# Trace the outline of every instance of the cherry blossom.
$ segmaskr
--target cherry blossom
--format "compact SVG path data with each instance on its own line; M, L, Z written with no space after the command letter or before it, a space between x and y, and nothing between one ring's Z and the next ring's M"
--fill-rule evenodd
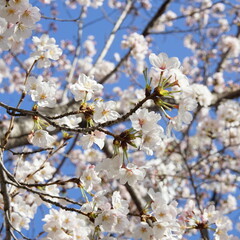
M7 27L7 22L4 18L0 18L0 34L2 34L6 31Z
M191 87L193 90L193 98L194 96L197 101L198 101L201 106L207 107L211 104L212 100L212 95L208 88L206 86L199 84L192 84Z
M33 25L40 20L41 16L37 7L33 7L30 3L26 8L21 8L19 12L20 16L20 22L26 26L31 26Z
M133 49L131 53L135 59L139 60L143 60L144 59L148 49L148 44L144 37L144 36L141 35L135 32L127 36L124 36L125 39L123 40L121 44L122 48L131 48Z
M185 1L113 0L66 0L64 10L59 1L43 0L32 2L28 0L0 0L0 91L2 95L0 103L0 180L1 238L14 239L78 240L82 239L115 240L129 239L156 240L189 240L193 239L218 240L238 240L239 225L237 215L239 209L240 109L239 101L240 91L239 85L240 21L236 7L239 0L223 1L199 0L189 3Z
M145 222L141 222L139 225L138 224L134 230L134 237L138 239L149 240L152 238L153 234L153 229Z
M112 204L114 209L123 214L127 214L129 212L128 208L128 204L126 200L121 199L121 196L119 192L115 191L113 194L112 199Z
M156 128L158 128L157 122L161 119L161 117L160 115L153 112L150 112L146 109L139 109L130 117L131 123L132 121L132 126L135 130L140 131L144 132L142 133L147 133Z
M52 174L55 170L56 169L52 166L51 166L49 162L45 162L44 156L39 154L40 155L36 155L32 162L26 161L22 161L18 163L17 168L20 168L21 170L22 171L18 171L16 175L16 178L20 181L24 180L24 181L29 183L42 182L47 179L50 179Z
M178 59L179 58L174 57L170 58L167 57L169 56L165 53L161 53L158 55L151 53L149 57L149 60L150 62L153 66L155 70L159 71L163 71L171 69L178 69L180 67L180 63Z
M44 34L39 38L35 36L33 38L33 43L35 44L36 50L36 51L31 54L31 58L32 56L36 61L37 59L37 64L38 68L46 68L50 67L51 63L52 62L48 59L57 60L58 60L61 55L62 55L62 50L54 43L56 42L54 38L49 38L49 36L45 34Z
M113 178L115 177L119 174L119 170L123 163L123 156L121 155L116 155L115 157L111 158L106 158L100 163L96 166L96 171L106 171L107 174L109 178Z
M61 209L58 211L54 209L50 209L49 214L45 215L43 221L47 223L44 224L44 230L48 233L47 238L54 239L78 239L83 238L87 240L89 239L88 236L91 230L87 227L84 219L79 218L76 213L72 212L69 212Z
M70 85L70 90L74 96L75 100L75 101L84 100L88 101L89 100L92 98L93 94L101 91L103 87L94 80L84 74L80 74L78 80L76 83Z
M95 130L95 131L88 135L86 135L82 136L79 142L80 145L85 149L90 148L93 144L94 143L98 145L100 149L102 149L104 145L104 142L106 134L101 132L97 130Z
M71 128L75 128L79 126L79 125L82 121L82 119L79 115L78 117L76 116L66 116L58 120L57 121L58 124L63 126L64 125L65 125Z
M30 141L33 145L43 148L46 148L52 146L52 145L56 140L53 136L49 135L49 133L47 131L43 130L38 130L34 132L33 136Z
M86 190L87 191L91 191L93 187L93 185L98 184L102 181L101 180L97 175L97 172L94 171L94 167L93 166L89 166L84 172L80 178L81 182L82 180L83 185Z
M39 82L39 85L37 85L36 90L32 90L31 93L32 100L37 102L38 105L42 107L54 107L56 103L56 97L55 99L56 93L56 87L54 83L48 82Z
M116 104L116 103L112 101L104 102L100 102L99 100L95 106L93 118L94 121L98 123L102 123L113 120L114 120L121 116L120 115L119 113L113 110L115 108Z
M145 170L140 168L131 163L129 163L126 167L122 167L119 171L120 182L121 184L125 184L127 181L129 185L133 185L136 184L137 180L138 181L144 180L143 179L145 175Z
M155 130L151 130L149 133L145 134L142 135L142 142L140 148L142 150L147 154L149 155L153 155L153 150L155 150L161 143L162 139L164 136L163 132L161 128Z

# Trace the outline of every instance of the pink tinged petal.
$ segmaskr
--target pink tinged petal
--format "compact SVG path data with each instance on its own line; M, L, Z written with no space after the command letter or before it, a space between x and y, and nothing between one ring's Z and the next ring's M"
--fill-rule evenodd
M160 65L161 67L162 63L162 62L158 56L152 53L151 55L150 53L149 60L150 62L154 67L159 68Z
M160 53L158 56L162 63L163 62L167 62L168 60L168 55L165 53Z
M177 57L173 57L169 59L168 58L167 65L169 68L179 68L180 66L180 62Z

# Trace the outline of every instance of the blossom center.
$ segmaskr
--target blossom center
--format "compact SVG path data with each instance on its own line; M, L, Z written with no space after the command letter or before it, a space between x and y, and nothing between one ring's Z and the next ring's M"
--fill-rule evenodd
M14 15L15 14L15 10L11 8L7 10L9 16L10 15Z
M30 11L28 10L26 10L23 14L22 16L27 17L31 16L30 15Z
M147 232L147 229L142 227L141 230L142 234L143 233Z
M166 64L164 63L159 67L161 70L165 70L166 68Z
M144 119L138 119L139 125L142 127L144 125L145 121Z
M41 100L43 100L47 98L46 94L42 94L40 97Z
M88 175L84 178L87 178L85 179L89 181L92 180L92 177L89 175Z
M104 110L100 113L102 113L102 115L106 115L110 112L108 110Z

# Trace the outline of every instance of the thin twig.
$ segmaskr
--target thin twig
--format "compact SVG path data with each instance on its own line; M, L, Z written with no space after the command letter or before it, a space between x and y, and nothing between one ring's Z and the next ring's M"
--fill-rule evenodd
M89 73L89 75L95 74L94 73L94 68L97 64L103 60L112 44L116 35L116 34L120 27L123 22L127 16L127 15L131 9L135 1L131 0L128 0L128 1L124 9L124 10L120 16L115 24L109 37L105 45L96 61L91 70Z

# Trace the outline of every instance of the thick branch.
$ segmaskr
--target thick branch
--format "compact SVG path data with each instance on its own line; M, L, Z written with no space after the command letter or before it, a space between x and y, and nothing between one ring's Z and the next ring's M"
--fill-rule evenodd
M6 235L5 240L11 240L12 232L10 220L11 218L10 206L10 202L7 188L6 183L6 177L3 168L3 149L1 149L0 152L0 165L1 163L0 170L0 177L1 193L3 198L4 208L4 216L6 228Z
M21 146L23 146L29 143L27 139L28 134L31 132L34 126L34 123L31 117L23 117L15 119L15 123L8 141L6 148L9 149ZM66 112L72 111L77 108L75 107L79 106L79 103L75 103L71 102L67 104L62 106L59 106L53 109L45 108L39 109L40 113L46 116L53 116L57 114L68 113ZM228 99L234 99L240 97L240 89L234 91L225 93L221 95L216 95L216 97L213 101L211 105L213 107L215 107L219 105L223 100ZM10 125L9 124L9 120L7 120L0 123L0 138L1 140L4 136L4 132L6 131L6 126ZM112 121L112 125L113 124L117 123L116 119L115 121ZM130 115L124 115L124 119ZM101 127L105 127L105 124L102 124Z

